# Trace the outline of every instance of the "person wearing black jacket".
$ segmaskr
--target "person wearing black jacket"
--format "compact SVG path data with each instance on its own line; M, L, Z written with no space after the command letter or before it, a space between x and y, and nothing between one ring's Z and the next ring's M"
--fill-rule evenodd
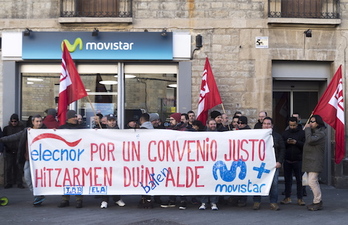
M31 117L31 127L28 127L21 131L8 136L3 136L5 137L0 138L0 142L9 143L15 141L19 142L17 151L16 160L18 165L22 165L22 167L24 170L24 178L26 183L28 187L31 192L33 191L33 187L30 168L29 159L28 145L27 140L28 138L27 131L32 128L33 129L42 129L42 118L40 115L36 115ZM45 196L41 195L39 196L34 196L33 206L39 206L45 200Z
M276 169L269 194L270 202L270 209L273 210L277 211L279 210L278 201L278 181L279 169L281 168L284 161L285 153L285 145L282 136L278 133L273 130L272 131L272 135L273 139L276 162L275 169L276 167ZM274 124L273 123L273 119L269 117L265 117L262 124L262 129L273 129ZM260 208L261 200L261 196L254 196L253 198L254 202L253 209L255 210L259 210Z
M285 187L285 197L281 204L288 204L292 202L290 197L291 195L292 178L294 173L296 179L297 191L297 204L301 206L305 206L305 202L303 201L302 180L302 173L301 169L302 165L302 160L303 148L305 140L305 134L303 130L299 126L296 117L290 117L288 121L289 129L284 131L282 135L285 145L286 149L285 154L285 158L283 167L284 171Z
M5 152L4 156L5 162L5 179L6 183L4 188L6 189L8 188L12 188L13 185L17 184L18 189L19 188L24 188L23 183L23 165L16 164L19 141L10 141L12 142L7 142L4 144L5 148ZM19 116L16 114L12 114L10 118L10 120L7 126L5 126L3 132L3 136L9 136L16 133L23 131L25 127L24 126L19 120Z

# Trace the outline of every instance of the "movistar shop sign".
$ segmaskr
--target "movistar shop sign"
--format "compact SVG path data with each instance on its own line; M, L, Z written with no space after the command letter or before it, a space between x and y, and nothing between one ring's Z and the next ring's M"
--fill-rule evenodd
M61 59L62 55L62 44L65 43L74 60L78 59L95 60L169 60L173 59L173 38L172 33L168 32L166 36L162 36L160 32L99 32L98 36L92 36L90 32L32 32L30 36L23 36L22 59Z

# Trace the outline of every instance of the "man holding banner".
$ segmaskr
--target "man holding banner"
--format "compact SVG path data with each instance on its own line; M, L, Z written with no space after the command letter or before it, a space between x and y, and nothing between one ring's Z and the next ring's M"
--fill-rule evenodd
M278 180L279 170L281 167L283 163L285 155L285 145L281 135L279 134L273 130L272 133L274 144L274 148L276 159L276 163L275 167L276 169L271 187L269 194L270 202L270 209L273 210L277 211L280 209L277 202L278 202ZM265 117L262 124L262 129L273 129L273 119L269 117ZM261 196L254 196L253 200L254 200L253 210L259 210L260 208L261 200Z
M28 141L28 130L30 130L30 128L25 128L23 131L7 136L0 138L0 142L6 142L19 141L18 151L17 156L17 160L18 164L24 165L23 170L24 168L24 178L27 185L30 191L32 192L33 190L32 176L31 175L29 157L27 139ZM42 127L42 118L40 115L36 115L31 118L32 126L33 129L41 129ZM34 200L33 205L36 206L40 206L45 199L45 196L41 195L37 196L34 196Z

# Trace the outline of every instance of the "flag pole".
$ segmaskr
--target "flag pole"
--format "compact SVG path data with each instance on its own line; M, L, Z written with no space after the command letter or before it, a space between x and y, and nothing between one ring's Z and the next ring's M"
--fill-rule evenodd
M96 115L97 117L96 112L90 99L88 95L86 96L88 100L88 102L89 102L92 109L93 113L96 118ZM100 128L101 130L102 128L102 127L100 123L100 120L98 120L98 124Z
M308 124L310 119L313 115L313 111L308 118L308 119L305 124L305 125ZM305 127L304 125L303 129L304 131Z
M222 109L224 114L226 114L225 108L223 104L224 103L221 103ZM229 130L230 130L230 126L228 125L227 125Z

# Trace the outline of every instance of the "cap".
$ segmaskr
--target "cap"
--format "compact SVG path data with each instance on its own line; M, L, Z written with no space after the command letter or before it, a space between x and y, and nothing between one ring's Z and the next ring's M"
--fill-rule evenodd
M111 114L107 115L107 120L116 120L116 116L114 114Z
M181 113L174 113L169 116L172 117L177 121L175 122L180 123L181 119Z
M244 116L240 116L238 120L239 121L243 124L248 124L248 122L247 117Z
M11 116L10 120L19 120L19 118L17 114L15 113L14 112Z
M149 114L150 118L150 121L158 120L159 118L159 114L157 113L151 113Z
M216 111L212 111L210 114L210 116L213 120L214 119L217 117L222 115L220 112L215 110Z
M19 118L18 114L12 114L10 120L12 121L13 120L17 120L18 122Z
M51 108L47 110L47 115L51 115L56 116L56 110L53 108Z
M69 110L67 113L67 119L73 118L78 116L77 115L77 114L75 110Z

